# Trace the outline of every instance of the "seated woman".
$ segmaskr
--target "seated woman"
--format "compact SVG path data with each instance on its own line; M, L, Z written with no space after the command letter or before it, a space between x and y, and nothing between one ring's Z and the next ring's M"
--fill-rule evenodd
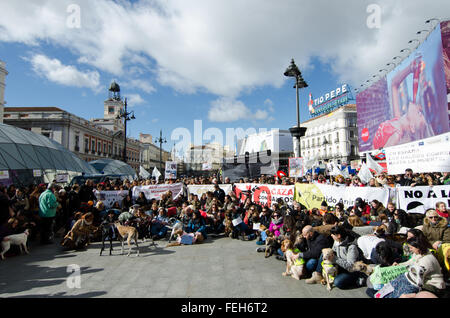
M319 212L319 209L315 208L313 208L310 212L309 221L311 226L319 226L322 224L323 220L323 219Z
M281 234L281 230L283 226L283 218L281 214L281 212L276 212L274 211L273 215L272 213L272 218L268 231L274 235L275 237L279 237Z
M207 221L210 226L210 232L215 234L219 234L223 232L224 228L223 222L224 218L224 213L219 210L219 207L217 203L213 203L209 211L207 211Z
M130 195L127 195L122 201L122 211L129 211L130 207L133 205L132 200Z
M448 210L445 203L441 201L436 203L436 211L440 217L447 219L448 222L449 220L449 215Z
M93 225L94 216L90 211L84 215L77 221L75 223L71 229L66 235L63 240L61 244L65 247L81 248L87 246L90 241L90 236L95 230L96 232L98 228Z
M448 222L446 218L442 218L435 209L428 209L426 212L426 216L423 222L422 230L429 243L433 245L431 246L437 251L442 244L446 243L450 243L450 229L448 226Z
M158 210L158 214L151 222L151 231L152 239L154 240L158 240L166 236L168 230L167 225L169 224L169 220L167 216L166 217L166 212L164 208L161 206Z
M376 220L376 217L380 214L384 214L385 208L383 204L380 201L376 200L372 200L370 204L370 218L372 221Z
M440 264L434 255L430 251L430 244L420 236L408 238L407 243L409 248L413 254L412 258L405 262L397 264L395 262L394 265L401 265L410 267L416 265L420 266L424 271L423 278L423 290L428 291L438 296L444 294L446 288ZM386 295L385 298L398 298L404 294L416 293L420 291L420 287L418 285L417 277L413 276L410 272L408 272L397 277L389 283L392 287L393 291ZM368 289L367 294L373 297L375 293L375 290Z
M139 206L145 208L148 204L148 202L145 196L144 192L140 192L138 198L136 200L136 204L139 204Z
M194 243L200 243L204 240L207 239L206 226L204 218L203 218L198 210L193 213L192 217L187 226L185 229L186 234L187 233L194 233Z

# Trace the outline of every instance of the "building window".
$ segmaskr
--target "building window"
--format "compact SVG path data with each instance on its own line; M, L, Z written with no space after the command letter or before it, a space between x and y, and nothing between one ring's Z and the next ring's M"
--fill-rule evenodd
M75 151L79 151L79 137L77 134L75 137Z
M84 141L85 152L87 153L89 149L88 150L89 146L89 140L86 138Z
M352 130L350 130L350 138L354 138L354 131Z
M112 106L108 107L108 113L110 114L114 114L114 107L110 107Z

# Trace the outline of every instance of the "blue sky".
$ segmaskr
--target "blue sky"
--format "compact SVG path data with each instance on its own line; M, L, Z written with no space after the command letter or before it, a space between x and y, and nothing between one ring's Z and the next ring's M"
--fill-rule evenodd
M0 23L0 59L5 61L9 72L5 94L7 106L56 106L86 119L103 117L103 102L107 96L109 85L113 79L120 83L122 96L128 98L130 110L134 110L137 119L129 122L128 135L137 138L140 132L157 137L161 128L168 141L162 148L170 150L175 142L169 138L176 127L186 127L193 135L194 120L202 120L203 130L214 126L225 134L226 128L287 129L296 124L296 99L293 79L282 76L293 57L310 87L300 90L301 122L310 119L307 108L308 94L318 97L345 83L357 88L399 53L423 26L426 19L439 16L445 7L450 9L448 2L438 0L431 3L424 1L347 1L345 6L335 1L284 1L282 5L267 1L202 1L159 0L121 1L99 0L94 2L82 0L78 1L80 28L69 28L67 24L74 12L67 9L74 1L53 1L31 0L26 3L0 2L0 11L5 13ZM369 28L367 6L374 3L380 8L380 28Z

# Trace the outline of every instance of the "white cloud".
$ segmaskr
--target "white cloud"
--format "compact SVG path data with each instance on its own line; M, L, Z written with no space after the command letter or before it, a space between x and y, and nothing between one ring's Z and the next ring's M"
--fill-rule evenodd
M134 89L139 89L143 91L148 94L156 92L156 90L154 86L148 81L140 79L133 79L123 83L123 86L126 87Z
M145 103L145 100L138 94L127 94L127 102L130 107L132 107Z
M133 69L137 71L136 65L143 66L160 84L169 86L183 93L207 92L236 99L243 92L265 85L280 87L286 79L283 74L292 56L304 74L306 69L312 70L311 57L330 63L330 68L342 82L348 82L354 86L364 82L379 70L405 47L410 39L417 38L416 32L428 26L423 23L427 18L440 17L450 11L450 2L446 0L425 1L421 0L376 0L382 9L381 29L369 29L365 23L369 15L365 10L374 0L322 1L309 1L287 0L282 1L240 0L199 0L195 1L177 0L142 0L134 2L103 0L77 0L81 10L81 29L69 29L66 24L68 16L67 7L73 0L48 1L44 0L28 0L25 5L20 1L1 1L0 41L17 42L33 45L48 43L67 48L79 57L77 62L88 64L118 76L124 76L124 70Z
M208 117L210 121L217 122L231 122L239 120L263 120L268 119L268 112L264 110L258 109L255 111L250 110L242 101L237 100L230 98L223 97L218 99L211 102L211 107L208 113Z
M100 77L98 71L89 71L85 72L79 71L76 67L69 65L63 65L59 59L53 59L41 54L36 54L29 59L34 72L40 76L46 78L50 81L59 84L67 86L84 87L89 88L95 91L99 91Z

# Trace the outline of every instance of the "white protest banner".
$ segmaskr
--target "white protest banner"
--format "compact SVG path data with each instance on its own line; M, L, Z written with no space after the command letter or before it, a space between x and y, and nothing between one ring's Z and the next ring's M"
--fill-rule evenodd
M199 196L199 197L204 193L208 191L215 192L214 185L210 184L206 184L208 185L189 185L187 186L188 190L188 194L195 194ZM230 192L232 191L232 185L230 184L219 184L219 187L224 191L226 195Z
M304 166L303 158L299 157L298 158L292 157L294 158L289 158L289 177L295 178L299 178L304 176L305 173Z
M259 223L253 223L253 230L260 230L260 228L261 224Z
M129 190L107 191L102 191L94 190L94 195L96 196L97 200L98 201L102 201L107 209L111 208L115 202L119 202L120 206L125 197L129 194Z
M297 183L295 186L295 200L304 205L307 209L320 208L322 202L326 201L329 206L335 206L339 201L343 203L345 208L349 207L354 205L354 201L359 197L365 201L370 202L375 199L381 202L385 206L388 204L390 192L394 189L388 188L362 187L340 187L317 183L315 184L305 184Z
M0 179L9 179L9 171L7 170L1 170L0 173Z
M243 183L235 184L234 190L238 198L240 198L241 202L244 202L248 195L250 195L254 203L269 207L279 199L281 198L286 204L291 205L293 204L294 192L294 185L277 185L265 184Z
M177 162L167 161L165 167L165 179L176 179L177 175Z
M68 174L66 173L64 174L57 174L55 178L56 182L59 183L63 183L68 182Z
M398 207L404 210L409 213L425 213L426 209L436 208L436 202L444 202L448 208L450 204L450 185L444 185L440 186L427 186L405 187L397 187L398 199Z
M172 193L172 200L178 199L178 198L183 192L183 183L175 183L173 184L159 184L155 185L137 186L133 187L132 191L133 201L138 197L140 192L143 192L147 200L155 199L160 200L162 194L170 190Z
M202 169L203 171L207 171L212 170L212 163L202 163Z
M404 174L406 168L411 168L414 173L448 172L450 171L450 133L440 135L419 141L413 142L398 146L385 148L387 168L388 174Z
M41 170L33 170L33 177L41 177L42 175L42 174Z
M368 166L364 163L363 163L359 172L357 176L359 177L362 182L362 183L367 184L369 181L373 176Z

